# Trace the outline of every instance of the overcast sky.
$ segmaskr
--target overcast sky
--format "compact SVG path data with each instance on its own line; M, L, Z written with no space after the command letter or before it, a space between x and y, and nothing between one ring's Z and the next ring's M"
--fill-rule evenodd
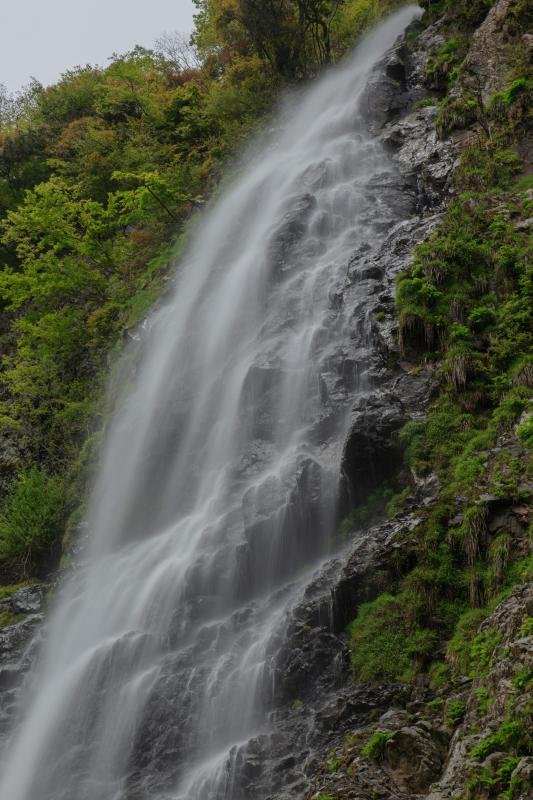
M45 85L53 82L68 68L89 63L105 65L113 52L124 52L139 44L149 47L153 45L155 39L165 31L191 31L194 8L192 0L0 0L0 83L4 83L10 91L19 90L33 76Z

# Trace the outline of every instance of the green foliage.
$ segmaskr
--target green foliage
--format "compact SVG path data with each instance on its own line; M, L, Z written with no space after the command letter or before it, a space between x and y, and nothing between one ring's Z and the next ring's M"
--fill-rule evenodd
M427 97L416 101L413 105L413 111L414 111L428 107L432 107L436 105L437 101L432 97Z
M517 429L517 434L520 440L529 448L533 449L533 414L530 414L527 418Z
M470 651L470 659L472 668L470 673L476 677L482 677L487 675L492 664L496 650L501 640L501 634L497 631L493 629L489 629L481 632L473 639Z
M208 68L214 72L219 65L232 58L253 54L262 58L271 70L286 80L294 80L313 73L321 66L337 58L384 13L398 5L397 0L296 0L280 3L275 0L247 0L243 3L236 0L211 0L197 4L200 8L194 40Z
M0 611L0 629L8 626L16 624L21 619L21 615L17 614L13 614L12 612L8 611Z
M522 637L533 636L533 617L527 616L521 626L520 631L520 636Z
M21 558L27 566L35 557L51 551L56 543L64 522L66 506L65 487L59 479L47 476L43 471L34 466L19 475L13 484L4 502L0 517L0 557L14 557Z
M531 744L531 738L527 731L525 724L522 720L504 721L499 727L495 733L483 738L479 744L472 749L470 753L471 757L479 761L483 761L492 753L501 751L506 752L510 751L518 755L527 752Z
M490 709L493 703L493 699L489 695L487 691L484 687L482 687L476 690L476 696L478 703L478 710L480 715L486 715Z
M522 167L517 153L510 148L512 120L493 118L491 136L482 134L465 150L455 179L461 194L451 203L441 228L416 248L412 266L399 276L396 295L400 350L412 362L435 364L440 390L425 420L410 421L399 435L406 465L417 478L436 472L443 486L434 512L423 514L403 562L409 569L400 582L400 593L374 614L365 609L356 622L355 672L359 680L398 679L398 673L409 674L406 656L398 641L407 634L396 609L402 597L405 616L447 647L447 666L433 666L430 673L435 689L446 684L450 672L479 678L486 674L500 639L494 631L478 631L492 604L515 583L528 579L529 561L517 557L512 536L505 532L490 538L487 529L487 506L478 499L483 490L509 504L529 500L521 487L531 470L524 455L504 449L495 456L494 449L500 436L516 434L526 447L531 443L528 411L533 377L533 329L531 316L533 278L526 227L515 224L530 214L529 200L515 177ZM398 669L386 675L379 659L380 648L397 659ZM460 38L445 47L439 57L443 64L460 51ZM472 95L472 115L464 124L480 119L479 97ZM356 643L367 656L369 667L357 661ZM442 105L466 101L464 92ZM519 101L521 82L508 96Z
M369 494L365 502L360 504L341 521L339 531L341 538L346 538L352 534L355 529L367 526L374 521L384 517L393 517L403 509L407 500L411 493L410 485L397 492L391 485L386 484L379 487Z
M532 88L533 84L532 80L525 77L518 77L501 92L493 96L492 101L493 107L497 107L498 104L501 104L507 108L511 107L514 103Z
M335 751L330 751L329 758L326 764L326 768L330 773L335 774L338 770L341 765L341 758L337 755Z
M379 763L385 759L387 742L392 738L393 733L381 732L376 732L370 739L361 749L361 754L366 757Z
M452 699L447 703L445 715L446 723L451 729L455 729L463 721L466 711L466 707L464 701L457 699Z
M20 589L28 585L26 582L21 582L14 585L0 586L0 602L10 597L14 594Z
M433 651L436 639L435 633L422 627L416 620L416 602L405 593L397 597L387 594L382 595L372 602L361 605L356 618L349 627L349 635L352 654L352 667L355 679L367 683L378 683L382 681L391 681L408 682L425 663Z
M430 686L433 691L437 691L445 687L448 683L450 679L450 669L448 665L442 662L435 662L429 668L428 672L430 679Z
M481 23L496 0L447 0L446 5L449 10L449 14L455 23L464 28L470 28L475 27Z
M515 796L514 791L516 787L516 781L513 788L512 774L520 760L517 756L507 756L494 768L484 768L476 770L473 776L469 781L467 785L466 800L477 800L480 790L485 796L487 792L492 796L502 798L502 800L511 800Z
M286 83L313 75L322 65L336 59L371 23L398 4L395 0L297 0L259 2L255 0L201 0L192 44L166 35L153 51L140 47L112 57L106 68L84 67L67 71L55 85L45 88L36 82L14 98L0 88L0 298L3 304L2 357L0 364L0 434L7 436L28 463L38 463L44 472L74 484L81 493L85 485L75 477L77 458L83 443L99 423L100 399L111 352L119 348L125 332L138 323L161 294L163 279L195 206L209 194L220 179L223 166L267 115Z
M509 213L520 220L529 214L528 199L516 189L515 176L521 166L517 154L505 145L507 134L500 133L467 148L455 177L461 189L469 190L452 203L442 227L416 250L413 266L398 278L397 301L401 350L413 360L440 360L438 371L442 389L426 419L409 423L399 435L407 466L419 476L436 471L442 483L441 502L450 506L461 496L462 523L434 528L429 518L422 523L416 553L417 565L403 583L416 591L440 636L451 628L435 625L434 611L446 594L460 602L475 607L494 601L502 590L523 579L524 571L513 553L513 538L505 532L489 541L486 531L486 507L477 500L483 481L489 493L509 502L529 500L520 487L530 467L525 457L504 450L492 459L488 474L487 457L501 434L515 432L526 447L531 445L529 416L522 416L529 407L533 372L530 365L533 351L533 330L530 312L532 280L527 240L518 227L509 223ZM475 676L485 674L498 639L493 632L475 633L487 611L467 611L449 622L458 625L447 647L449 663L454 671ZM447 582L439 582L429 565L428 547L446 537L452 554Z
M444 87L453 85L456 78L456 69L466 53L465 43L462 38L454 37L446 42L435 55L430 58L427 66L425 79L426 83L429 88L438 90Z
M458 96L449 96L445 97L440 106L436 121L436 126L437 132L441 138L444 138L454 130L464 128L477 120L479 115L479 105L478 101L474 96L467 94L463 94Z
M456 673L469 674L472 667L472 644L477 632L479 626L487 615L486 609L474 609L466 611L462 614L457 623L454 634L448 643L447 650L447 656L450 663Z
M527 667L518 672L513 679L513 688L518 691L522 692L533 685L533 667Z

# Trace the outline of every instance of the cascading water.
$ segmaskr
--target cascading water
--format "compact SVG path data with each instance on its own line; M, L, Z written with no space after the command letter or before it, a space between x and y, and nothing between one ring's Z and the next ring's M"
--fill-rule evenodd
M341 453L358 378L353 356L353 336L341 296L351 256L359 246L377 246L385 228L397 221L385 195L377 198L368 187L393 170L382 148L366 134L358 105L371 70L418 11L409 6L381 25L340 68L334 69L297 101L282 125L205 218L179 271L174 297L152 317L130 395L112 421L89 516L90 542L84 561L60 591L27 707L5 753L0 776L0 800L163 800L235 800L248 796L238 769L240 755L256 738L268 735L275 681L276 650L289 611L301 596L316 566L328 556L337 511Z

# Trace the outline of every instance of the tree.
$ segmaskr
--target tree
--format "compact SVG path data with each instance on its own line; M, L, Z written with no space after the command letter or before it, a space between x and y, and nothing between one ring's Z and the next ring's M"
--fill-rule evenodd
M166 70L168 71L172 70L176 78L184 72L192 72L198 70L201 66L201 60L196 46L186 37L180 32L176 30L175 31L163 33L155 42L155 52L163 57L163 63Z

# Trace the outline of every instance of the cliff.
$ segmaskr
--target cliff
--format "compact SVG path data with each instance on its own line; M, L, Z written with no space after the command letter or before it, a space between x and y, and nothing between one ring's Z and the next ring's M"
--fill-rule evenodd
M348 264L344 287L331 301L350 309L354 346L348 361L357 365L364 390L354 405L344 456L336 556L314 578L288 622L284 638L275 653L273 737L259 736L234 757L241 799L267 795L276 800L299 796L312 800L488 799L527 800L533 778L532 715L533 594L531 588L533 387L532 272L530 244L532 187L531 180L531 10L524 0L490 2L425 2L426 11L372 74L365 98L365 124L391 156L395 170L366 188L369 209L384 204L395 212L396 225L383 216L384 241L376 251L370 242L360 247ZM26 643L43 620L43 590L38 586L8 588L0 596L0 687L3 730L11 724L25 672L35 653ZM164 720L185 712L171 707L165 694L154 702L145 738L137 743L139 763L171 764L175 755L164 750ZM307 208L296 203L277 245L289 247ZM340 392L347 396L354 390L348 369ZM169 671L166 687L170 693L178 675Z

